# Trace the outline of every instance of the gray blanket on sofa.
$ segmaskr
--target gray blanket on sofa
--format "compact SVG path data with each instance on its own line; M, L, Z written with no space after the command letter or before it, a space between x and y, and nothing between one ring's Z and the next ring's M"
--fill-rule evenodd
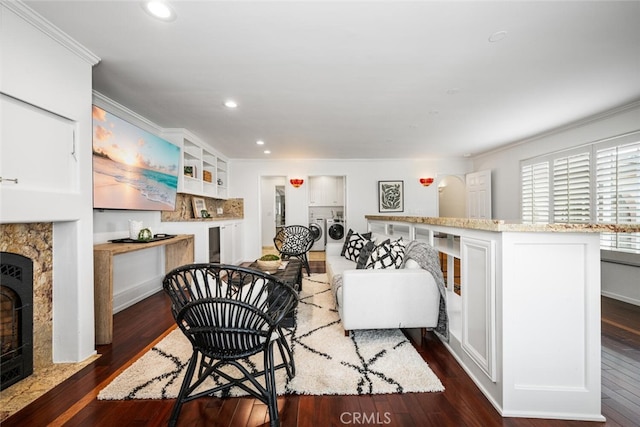
M438 287L440 294L440 298L438 324L434 330L437 335L447 342L449 341L449 326L446 302L446 291L444 283L444 278L441 269L437 250L428 244L420 241L413 240L406 245L404 256L401 268L405 267L406 262L410 259L414 260L422 268L428 271L433 277Z

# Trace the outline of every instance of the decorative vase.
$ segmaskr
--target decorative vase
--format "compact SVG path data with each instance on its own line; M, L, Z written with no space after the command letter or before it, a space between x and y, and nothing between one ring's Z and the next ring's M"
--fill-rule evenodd
M140 231L142 230L143 226L143 225L142 221L129 220L129 238L134 240L138 240Z
M142 228L139 232L137 239L143 241L148 241L152 239L153 238L153 234L150 228Z

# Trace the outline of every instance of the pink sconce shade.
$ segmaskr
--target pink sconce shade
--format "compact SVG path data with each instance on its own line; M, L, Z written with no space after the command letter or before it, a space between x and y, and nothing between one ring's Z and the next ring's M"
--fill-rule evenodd
M290 182L293 187L297 188L301 186L304 182L304 180L302 179L290 179Z
M420 178L419 181L424 187L429 186L434 182L434 178Z

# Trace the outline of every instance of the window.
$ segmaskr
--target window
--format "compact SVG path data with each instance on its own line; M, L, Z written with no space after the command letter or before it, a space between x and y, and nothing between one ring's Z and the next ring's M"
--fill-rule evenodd
M555 159L553 166L553 214L554 222L587 223L591 221L590 214L590 152L584 152L576 155Z
M596 151L596 176L597 222L604 223L640 223L640 142L627 144L602 148ZM640 233L601 233L601 248L606 249L616 249L640 253Z
M640 131L632 134L595 143L572 150L554 153L521 162L521 216L524 221L532 222L607 223L640 223ZM606 249L640 253L640 233L601 233L601 248Z
M522 167L521 177L522 183L522 219L529 222L540 223L544 223L549 222L549 162L541 162L541 163L526 165Z

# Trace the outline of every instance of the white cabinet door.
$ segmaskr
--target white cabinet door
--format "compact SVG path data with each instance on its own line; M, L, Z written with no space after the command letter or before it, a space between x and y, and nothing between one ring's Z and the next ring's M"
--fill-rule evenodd
M495 245L493 241L461 237L461 282L462 304L462 348L492 381L496 382L495 291Z
M242 234L242 221L227 223L221 226L221 263L230 264L239 264L242 260L243 247L242 242L243 237Z
M78 166L75 137L75 122L5 95L0 95L0 124L2 122L0 146L0 175L3 179L2 186L3 190L67 193L74 193L78 191Z
M343 198L344 200L344 191L343 176L332 176L328 182L327 202L329 206L344 206Z
M309 206L322 206L324 201L324 191L322 183L321 177L309 177Z
M232 255L234 264L238 264L242 262L243 252L243 222L237 222L233 224L233 238Z
M344 192L343 176L315 176L309 178L309 206L343 206Z
M233 228L228 224L220 225L221 254L220 255L221 263L226 264L233 264Z

